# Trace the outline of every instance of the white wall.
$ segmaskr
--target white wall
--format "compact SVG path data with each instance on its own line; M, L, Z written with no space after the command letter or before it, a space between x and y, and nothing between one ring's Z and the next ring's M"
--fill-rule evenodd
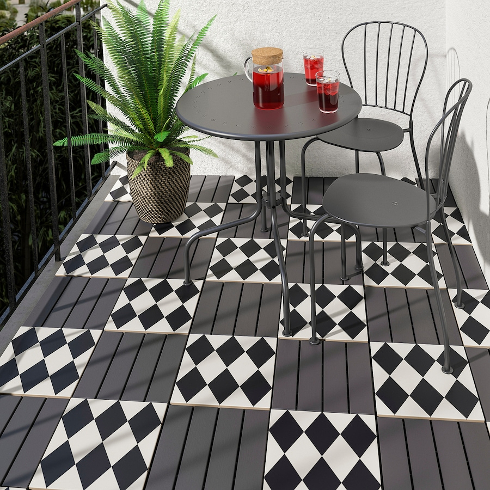
M464 76L473 82L473 90L468 101L463 115L459 132L459 139L456 146L450 180L450 184L458 204L462 211L464 221L468 225L473 244L486 278L490 283L490 240L489 217L489 140L490 118L490 88L489 83L490 65L488 29L490 20L490 5L487 0L477 0L462 2L454 0L446 0L447 83Z
M299 1L253 0L171 0L171 16L179 7L181 11L180 31L187 35L202 27L209 18L218 14L198 53L198 73L209 72L207 81L242 72L244 59L249 56L252 49L263 46L275 46L283 49L285 71L302 72L302 48L314 45L323 47L328 54L326 65L340 69L342 79L347 82L341 59L340 42L346 32L357 23L369 20L392 20L407 23L420 29L427 39L430 55L428 67L415 110L416 131L415 135L419 158L423 158L426 139L438 115L438 103L443 97L445 86L445 50L444 0L413 0L409 2L397 0L378 0L374 2L361 2L357 0L337 2L334 8L320 0ZM195 174L253 174L253 143L214 138L205 141L216 151L220 158L216 159L194 152L193 158L195 163L191 171ZM335 176L353 172L353 153L316 142L310 148L307 155L308 175L327 175ZM385 154L384 158L390 175L415 177L408 137L400 147ZM286 148L288 175L300 175L300 152L305 139L287 142ZM379 172L378 160L370 154L361 155L361 170ZM146 1L148 8L154 12L159 0ZM136 5L136 1L125 0L125 5Z

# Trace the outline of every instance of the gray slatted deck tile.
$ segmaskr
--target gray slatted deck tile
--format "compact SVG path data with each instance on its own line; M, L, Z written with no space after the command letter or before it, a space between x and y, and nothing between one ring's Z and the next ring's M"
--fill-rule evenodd
M381 470L383 482L383 486L385 490L413 490L411 480L409 463L406 444L403 419L389 418L381 417L377 419L378 435L380 450Z
M203 488L209 454L211 449L213 434L219 409L210 407L194 407L191 422L186 437L186 442L181 461L181 470L178 474L174 489L179 490L198 489Z
M47 399L44 403L33 425L15 458L5 478L2 483L6 486L15 487L23 487L27 488L31 480L51 438L69 400L55 399Z
M244 415L242 410L225 409L220 409L218 415L215 433L210 454L209 461L204 490L225 490L232 489L234 484L234 477L243 418Z
M445 490L450 490L471 489L473 488L462 441L459 429L459 424L455 422L445 421L432 421L432 427L436 446L439 465Z
M490 440L486 424L470 423L459 423L462 437L466 451L466 455L474 486L476 490L488 488L490 477L490 466L488 463L490 460Z
M168 408L161 433L157 444L156 449L150 469L145 488L147 490L152 490L173 489L178 473L179 465L183 448L184 448L186 435L193 410L191 406L176 406L170 405Z
M433 490L442 490L442 485L439 473L437 458L430 425L430 421L417 419L405 419L404 422L406 430L406 435L413 485L414 490L430 489Z
M3 482L17 453L22 446L45 400L44 398L32 397L23 397L17 407L3 431L0 438L0 453L2 456L0 459L0 482Z

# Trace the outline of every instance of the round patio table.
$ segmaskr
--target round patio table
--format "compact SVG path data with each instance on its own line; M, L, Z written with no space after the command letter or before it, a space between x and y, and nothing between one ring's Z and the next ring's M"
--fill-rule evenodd
M198 232L189 239L185 247L184 255L185 279L184 284L191 284L190 273L189 250L193 242L201 237L254 220L262 213L262 227L265 232L265 206L271 209L271 226L279 265L283 294L284 328L283 335L291 336L289 317L289 295L287 275L278 231L276 207L280 204L290 216L304 218L310 215L292 212L286 202L285 140L295 139L314 136L341 127L357 117L362 107L362 102L358 93L347 85L340 83L338 111L330 114L322 113L319 109L316 87L311 87L306 84L304 74L292 73L284 73L284 105L281 109L271 110L256 109L253 103L253 84L243 75L224 78L208 82L191 89L180 98L176 106L177 116L189 127L206 134L223 138L255 142L255 160L257 208L251 216L237 220ZM261 186L261 164L260 141L266 142L266 162L267 192L263 200ZM276 196L274 142L279 142L280 158L280 194Z

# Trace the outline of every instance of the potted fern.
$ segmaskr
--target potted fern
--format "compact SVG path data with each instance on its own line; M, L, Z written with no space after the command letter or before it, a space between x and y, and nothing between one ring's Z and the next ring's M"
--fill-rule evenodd
M196 136L182 136L189 129L176 117L175 106L180 92L185 92L198 85L208 74L195 76L196 57L195 53L215 17L211 18L196 36L178 38L177 33L180 11L169 22L169 0L161 0L154 15L152 22L143 0L134 13L118 2L114 3L109 0L108 7L112 13L117 29L104 19L104 26L94 26L98 31L116 70L116 77L104 62L92 54L77 53L89 69L107 82L107 89L90 79L76 75L88 88L101 95L124 116L125 121L110 113L98 104L88 101L97 118L108 123L108 134L96 133L71 137L71 145L98 144L110 144L109 148L94 155L91 164L99 164L126 152L130 190L138 216L146 222L160 223L173 221L183 213L189 188L190 177L191 149L217 157L213 151L195 143L203 139ZM55 146L65 146L69 143L65 138L54 143ZM187 83L182 82L190 65L190 71Z

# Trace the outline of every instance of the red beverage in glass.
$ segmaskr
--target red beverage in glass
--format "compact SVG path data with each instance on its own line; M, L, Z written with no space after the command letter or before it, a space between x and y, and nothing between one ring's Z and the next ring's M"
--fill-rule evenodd
M253 74L253 101L255 106L260 109L271 110L281 108L284 103L283 72L282 69L279 69L273 65L274 66L264 66L254 67Z
M317 72L323 70L324 56L316 56L310 55L312 56L304 55L304 66L306 83L311 86L316 86L316 79L315 77Z
M320 111L327 113L337 112L338 106L338 100L339 82L337 81L335 82L317 83L317 92L319 101L319 105Z

